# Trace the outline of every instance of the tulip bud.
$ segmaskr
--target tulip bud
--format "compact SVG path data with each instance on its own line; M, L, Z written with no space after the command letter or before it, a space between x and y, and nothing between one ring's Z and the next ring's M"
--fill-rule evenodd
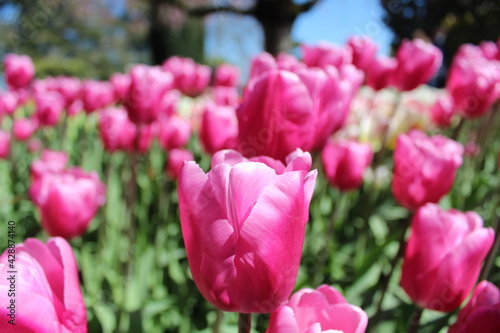
M464 308L459 313L456 323L449 328L448 333L466 333L470 332L495 333L500 326L500 291L493 283L486 281L481 281L476 287L472 297Z
M161 147L166 150L184 147L188 142L191 136L191 125L188 120L177 116L172 116L165 121L161 121L160 124L159 135L158 139Z
M457 169L462 164L463 146L459 143L445 137L438 135L431 137L426 136L426 134L418 130L412 130L407 134L402 134L398 136L396 147L394 154L394 168L392 184L392 191L394 196L399 203L409 209L413 210L429 202L436 203L445 195L449 192L453 183Z
M81 97L83 104L83 109L88 113L93 112L98 109L103 108L113 103L114 99L114 93L112 85L108 82L97 81L93 80L87 80L83 82L81 89Z
M200 137L204 150L209 153L213 154L222 149L232 149L236 147L238 132L238 126L236 114L234 108L221 106L217 106L212 104L207 104L203 112L200 131Z
M173 80L172 75L163 71L158 67L152 67L145 65L135 65L130 72L131 83L129 91L125 99L124 104L131 121L136 124L148 124L156 121L161 110L160 105L165 94L172 88Z
M58 236L69 239L82 235L87 229L90 222L95 215L99 207L103 205L105 201L105 186L99 180L97 173L93 172L88 173L76 167L57 173L45 173L41 175L39 193L34 196L39 198L36 203L39 209L41 217L41 224L48 234L52 236Z
M32 80L35 74L35 68L33 63L30 57L25 55L8 54L4 59L4 70L6 81L8 86L14 90L27 87Z
M177 179L183 166L185 162L194 161L194 157L191 151L182 148L180 149L173 149L169 151L168 158L166 166L165 171L168 176L173 179Z
M411 229L404 256L402 268L401 286L417 306L437 311L449 312L458 308L471 291L478 277L482 262L488 253L493 243L494 237L493 229L483 227L483 222L480 216L474 212L463 213L456 210L443 211L438 205L429 203L419 209L412 220Z
M178 191L181 226L189 264L193 278L202 295L211 303L222 310L245 313L267 313L272 311L289 297L295 284L299 266L310 202L317 174L316 170L308 172L311 166L311 156L307 153L299 152L282 173L263 163L249 161L235 151L220 151L214 155L212 169L207 174L194 162L187 162L180 171Z
M303 60L306 65L310 67L317 67L324 68L329 65L339 68L346 64L352 63L352 49L349 47L344 47L331 44L327 42L321 42L314 46L302 45L301 48L303 55Z
M13 125L13 134L15 139L19 141L25 141L29 139L37 129L38 127L38 120L30 118L24 118L20 119L15 119Z
M40 126L53 126L57 124L64 109L64 97L57 92L53 91L48 91L41 93L37 93L35 97L36 106L36 110L34 116L37 120Z
M371 62L366 71L367 75L367 80L366 84L376 91L383 89L390 85L393 76L396 69L398 65L397 60L393 58L383 56L376 59Z
M446 94L440 96L432 107L431 112L431 118L434 123L438 126L442 127L446 127L450 126L451 121L455 111L452 98Z
M16 92L6 91L8 92L0 92L0 118L2 114L13 115L18 106L19 106L20 102L18 95Z
M420 39L416 39L411 41L405 40L403 41L396 54L398 65L393 75L392 82L395 87L402 91L409 91L414 89L420 85L427 83L430 79L436 75L442 63L442 52L435 46Z
M115 73L111 75L110 80L111 85L113 86L114 94L116 100L120 101L124 100L129 91L131 83L131 79L129 75L127 74L117 73Z
M211 71L210 67L196 64L191 58L183 58L174 56L166 60L162 67L164 71L171 73L174 77L175 87L187 96L194 97L203 92L210 82L211 75Z
M216 68L215 72L215 76L214 85L217 86L234 87L238 85L239 78L240 74L239 68L228 64L221 64Z
M490 61L466 48L462 48L454 58L446 84L446 87L453 99L455 108L466 118L476 118L485 114L500 96L500 66L494 61Z
M359 187L363 180L363 176L364 172L371 162L373 157L373 152L369 144L355 142L355 141L342 140L337 142L331 141L327 142L321 153L322 160L326 177L331 185L336 187L343 191L347 191L355 189Z
M268 327L265 333L311 333L330 332L353 333L364 333L366 329L368 321L368 315L360 308L348 303L341 293L337 291L334 287L323 285L315 289L303 288L292 295L290 299L271 314Z
M0 332L48 332L87 333L87 319L86 310L79 283L77 263L72 249L66 240L58 237L49 239L45 244L34 238L29 238L15 247L15 267L16 274L13 276L7 260L12 258L8 248L0 257L0 291L2 295L0 299ZM10 293L16 293L11 297L7 297ZM9 323L10 319L15 325Z
M374 59L377 51L377 46L369 37L363 36L353 36L348 39L347 45L351 48L352 52L352 64L361 70L366 71L369 67Z
M136 125L129 120L127 113L123 108L108 108L99 113L99 123L98 125L100 136L106 151L110 152L121 151L133 151L135 138L137 133Z

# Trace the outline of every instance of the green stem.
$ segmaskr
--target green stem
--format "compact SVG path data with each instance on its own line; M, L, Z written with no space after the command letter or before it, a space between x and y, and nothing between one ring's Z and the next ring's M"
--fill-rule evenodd
M374 171L378 165L379 166L382 161L385 154L387 143L389 136L389 134L395 122L396 115L402 100L402 92L398 92L396 98L393 109L392 109L390 114L388 118L388 123L382 139L380 150L375 154L373 165Z
M390 269L387 275L384 275L382 270L380 277L377 281L383 281L381 295L378 301L376 311L373 317L370 322L370 325L373 331L377 325L380 320L380 317L385 296L388 289L388 286L396 267L401 258L403 257L405 249L405 237L407 230L411 224L411 220L412 216L410 215L405 222L399 240L399 248L397 253L392 259L390 263Z
M217 308L216 311L216 318L212 327L212 329L213 333L220 333L220 326L222 323L224 315L224 312L221 310Z
M241 313L239 313L238 316L238 333L250 333L251 331L251 314Z
M418 332L420 320L424 310L425 309L417 307L410 317L408 329L407 333L414 333Z

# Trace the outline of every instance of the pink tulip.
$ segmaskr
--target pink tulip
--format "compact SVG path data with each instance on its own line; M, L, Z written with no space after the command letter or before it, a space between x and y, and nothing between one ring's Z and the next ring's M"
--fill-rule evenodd
M394 58L382 56L378 58L373 60L366 70L367 80L366 84L370 87L376 91L378 91L387 87L390 85L391 81L398 64L397 60Z
M161 110L160 106L165 94L172 88L173 80L172 75L163 71L158 67L152 67L145 65L135 65L130 71L131 82L129 91L125 99L124 103L130 119L134 124L148 124L156 121Z
M360 143L353 141L343 140L338 142L328 141L321 153L324 170L326 177L331 185L336 187L343 191L353 190L359 187L363 180L363 176L364 172L371 162L373 157L373 152L369 144Z
M0 332L25 332L48 333L60 332L71 333L87 333L87 319L86 310L79 283L77 263L72 249L66 240L58 237L49 239L45 244L34 238L29 238L15 247L15 257L16 285L14 298L7 297L12 282L8 279L12 274L7 261L13 257L9 257L9 247L0 257L0 291L3 295L0 299ZM15 300L15 326L9 323L11 311L9 308L11 300Z
M191 58L183 58L174 56L165 61L165 62L162 66L163 70L172 74L175 79L175 87L187 96L194 97L203 92L210 82L211 74L211 69L207 66L196 64Z
M283 174L263 163L249 161L235 151L220 151L214 155L211 171L206 174L195 162L187 162L181 170L178 189L181 226L189 264L195 282L202 295L215 306L225 311L248 313L270 313L289 297L295 284L299 266L309 206L317 174L316 170L309 172L312 161L309 153L297 153L290 160Z
M123 108L108 108L99 113L99 122L98 126L101 138L106 151L110 152L121 151L133 151L137 132L136 125L129 120L127 113Z
M465 118L476 118L485 114L500 96L500 67L496 62L488 60L481 56L476 54L466 48L462 48L454 58L446 84L448 90L454 101L454 106Z
M215 76L214 85L217 86L234 87L238 85L240 73L239 68L228 64L221 64L216 68L215 72Z
M30 57L25 55L8 54L3 60L4 64L4 69L5 77L7 84L10 88L14 90L27 87L32 80L35 74L35 68L33 63Z
M178 106L182 95L179 91L175 90L171 90L164 95L160 102L159 107L158 105L159 110L158 119L163 120L167 119L173 115L177 113Z
M492 333L496 333L500 325L500 291L493 283L486 281L481 281L476 287L472 297L464 308L459 313L456 323L449 328L448 333L466 333L471 332Z
M282 305L271 314L268 327L265 333L316 333L327 332L332 333L336 332L343 333L364 333L368 322L367 314L359 307L349 304L345 299L342 294L333 287L324 284L316 289L304 288L298 291L292 295L289 301Z
M165 171L168 176L173 179L177 179L184 164L189 161L194 161L194 157L191 151L182 148L180 149L173 149L169 151L168 158Z
M2 114L13 115L20 103L18 95L16 92L6 91L8 92L0 92L0 118Z
M200 139L206 152L213 154L222 149L232 149L236 147L238 132L238 124L235 110L231 107L219 106L212 104L207 104L203 112L200 131Z
M393 75L393 85L401 91L409 91L414 89L420 85L427 83L430 79L436 75L442 63L442 52L435 46L420 39L415 39L411 41L405 40L404 39L396 54L398 65Z
M369 37L363 36L353 36L348 39L347 45L351 48L352 52L352 64L361 70L366 71L370 67L371 63L374 59L377 51L377 46Z
M431 110L431 118L434 124L441 127L446 127L450 126L451 121L455 111L452 98L446 94L440 96L432 107Z
M82 235L86 230L90 222L95 215L99 207L103 205L105 201L105 187L100 181L96 172L87 173L80 169L75 167L58 173L43 173L40 180L41 186L37 189L41 192L35 195L38 199L37 205L40 211L42 227L52 236L58 236L69 239Z
M127 74L118 73L114 73L110 78L110 82L113 86L114 94L116 100L120 101L124 100L128 93L130 88L131 83L131 79L129 75Z
M479 274L482 262L488 253L493 243L494 237L494 231L490 228L483 228L483 222L480 216L474 212L463 213L456 210L443 211L438 205L429 203L419 209L412 220L410 236L407 242L402 268L401 286L417 306L437 311L449 312L457 309L473 288Z
M35 95L36 110L34 116L37 120L41 126L53 126L57 124L64 109L65 102L63 96L57 92L53 91L46 91L48 92L39 93Z
M91 80L87 80L83 82L81 89L81 99L83 103L83 109L88 113L94 112L96 110L111 105L114 101L114 93L113 86L108 82Z
M299 69L295 73L283 70L272 70L264 73L252 80L245 90L242 102L237 111L239 127L239 139L238 148L245 156L254 156L263 155L282 160L290 153L297 148L308 150L321 148L329 135L343 126L353 97L362 82L363 74L351 65L346 65L339 70L330 66L326 71L318 68L306 69Z
M81 82L78 78L74 77L59 77L55 79L57 80L57 85L56 89L64 98L66 107L70 106L73 103L80 97L81 86L82 86Z
M0 159L5 159L9 157L10 153L11 137L10 133L6 131L0 130Z
M279 54L276 58L268 53L264 52L259 54L259 55L252 59L250 73L250 81L256 78L262 74L272 70L277 70L277 69L290 71L293 72L297 70L307 68L307 66L299 61L294 56L284 53Z
M414 210L427 203L436 203L445 195L449 192L453 183L457 169L462 164L463 146L457 142L439 135L429 137L419 130L412 130L407 134L402 134L398 137L394 154L394 170L392 184L393 195L399 203L409 209Z
M323 68L329 65L339 68L346 64L352 63L352 49L349 47L344 47L331 44L327 42L321 42L314 46L302 45L301 48L303 55L303 60L306 65L310 67L318 67Z
M52 181L52 176L55 176L60 173L65 169L69 159L68 153L48 150L43 150L40 159L33 161L30 168L31 184L29 188L29 195L31 200L37 205L39 205L46 200L48 187L46 184ZM42 176L49 175L46 177Z
M479 44L479 48L481 51L484 58L491 60L496 60L497 55L499 51L499 50L495 42L491 41L484 41Z
M38 120L30 118L21 118L19 119L15 119L13 125L13 134L15 139L19 141L25 141L29 139L34 133L37 130L38 126Z
M159 136L158 138L160 146L164 149L167 150L184 147L188 142L191 136L191 125L188 120L185 119L178 116L171 116L168 120L160 122Z
M212 91L213 96L213 100L215 104L223 106L232 106L236 107L239 103L239 94L237 89L233 87L227 87L222 86L218 87L214 87Z

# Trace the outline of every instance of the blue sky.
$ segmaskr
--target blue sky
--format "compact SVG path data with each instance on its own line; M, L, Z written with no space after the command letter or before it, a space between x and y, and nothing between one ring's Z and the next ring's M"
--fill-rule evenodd
M373 39L378 45L380 54L389 54L392 33L382 21L383 11L378 0L322 0L308 12L299 16L294 25L292 35L294 41L313 44L323 40L339 44L344 44L350 35L366 35ZM245 17L232 14L215 14L207 19L207 25L205 45L206 56L210 58L219 58L239 66L246 72L250 58L262 51L263 39L262 33L256 21L249 17Z

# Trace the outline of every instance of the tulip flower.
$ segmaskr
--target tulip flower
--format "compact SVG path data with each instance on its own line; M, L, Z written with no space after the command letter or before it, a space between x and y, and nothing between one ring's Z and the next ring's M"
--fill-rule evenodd
M346 44L350 47L352 51L352 64L361 70L366 71L370 67L371 63L374 59L377 51L377 46L369 37L363 36L351 36Z
M230 107L218 106L211 104L207 104L203 112L200 131L200 137L204 150L209 153L213 154L222 149L232 149L236 147L238 132L238 127L235 109Z
M215 104L225 106L237 106L239 103L239 97L238 90L233 87L229 87L219 86L213 88L212 93Z
M114 93L113 86L108 82L99 81L91 80L87 80L83 82L81 89L81 98L85 112L89 113L93 112L98 109L108 106L113 103L114 99Z
M500 73L500 66L493 61L488 60L467 50L462 48L454 58L446 84L446 87L453 99L455 108L466 118L476 118L485 114L500 96L500 85L499 81Z
M448 312L456 310L472 290L480 272L482 262L488 253L494 241L494 232L492 228L484 228L482 219L476 212L463 213L456 210L443 211L438 205L429 203L419 209L412 220L410 235L407 243L402 267L401 286L417 306L437 311Z
M214 85L217 86L234 87L238 85L239 78L240 74L239 68L228 64L221 64L216 68L215 73Z
M0 332L26 332L49 333L57 332L74 333L87 333L87 319L86 310L79 283L77 263L72 249L66 240L58 237L49 239L45 244L34 238L29 238L15 247L15 298L7 297L12 281L8 279L12 274L7 261L12 258L9 254L10 247L0 257L0 292L2 296L0 300ZM10 316L12 312L9 308L12 299L16 300L14 318ZM13 321L16 325L10 324L9 320Z
M304 288L294 293L288 301L273 312L271 315L266 333L319 333L323 332L356 333L364 333L367 326L368 320L367 314L359 307L349 304L345 299L342 294L333 287L324 284L316 289Z
M0 131L0 159L5 159L9 157L10 153L11 136L9 132L1 130Z
M301 48L303 55L303 60L306 65L310 67L318 67L323 68L329 65L339 68L346 64L352 63L352 49L349 47L343 47L334 45L327 42L321 42L314 46L302 45Z
M429 137L424 133L418 130L412 130L407 134L402 134L398 136L394 156L394 168L392 184L392 191L394 196L399 203L409 209L413 210L429 202L436 203L445 195L449 192L453 183L457 169L462 164L463 146L457 142L439 135Z
M66 107L70 106L73 103L80 97L81 82L78 78L74 77L59 77L55 79L57 80L57 85L56 89L64 98Z
M203 92L210 82L211 76L211 69L207 66L196 64L192 59L179 57L174 56L166 60L162 66L163 70L170 73L174 76L175 87L187 96L194 97Z
M2 114L13 115L18 106L19 106L20 102L18 94L15 92L8 91L6 92L0 92L0 118Z
M99 122L98 126L101 138L106 151L110 152L121 151L132 151L134 148L134 143L137 132L136 125L129 120L127 113L123 108L108 108L99 113Z
M336 187L343 191L348 191L358 188L362 182L364 172L371 162L373 157L373 152L369 144L346 140L336 142L332 141L328 141L321 153L323 165L326 177L331 185Z
M30 169L31 184L29 190L29 194L30 198L36 205L40 205L45 200L46 196L46 188L49 188L45 185L53 179L50 177L41 177L45 175L56 175L64 170L68 162L69 158L68 154L65 152L47 150L43 150L40 159L32 161Z
M178 116L172 116L165 121L161 121L160 125L158 141L163 149L167 150L184 147L188 142L191 136L191 125L188 120L185 119Z
M125 107L132 122L136 124L148 124L156 121L161 109L160 104L165 94L172 88L173 80L172 75L163 71L158 67L152 67L145 65L135 65L130 71L130 75L131 81L129 90L124 102Z
M431 110L431 118L433 122L438 126L443 127L449 127L453 116L455 112L453 103L453 99L449 95L445 94L440 96L432 107Z
M110 79L110 83L112 84L114 92L115 98L115 99L119 101L124 100L129 91L131 83L131 79L129 75L127 74L117 73L115 73L111 75Z
M30 118L18 118L20 119L15 119L13 125L13 134L15 139L19 141L25 141L29 139L37 129L38 127L38 120Z
M449 328L448 333L466 333L471 332L492 333L496 333L500 325L500 290L493 283L486 281L481 281L476 287L472 297L464 308L459 313L456 323Z
M390 85L393 76L398 64L397 60L394 58L382 56L378 58L373 60L370 64L366 70L367 80L366 84L370 87L376 91L383 89Z
M173 149L169 151L168 158L165 170L166 174L173 179L177 179L179 177L180 171L185 163L189 161L194 161L194 157L191 151L182 148L180 149Z
M95 215L99 207L103 205L105 201L105 187L100 181L96 172L87 173L80 169L75 167L58 173L45 173L41 175L40 184L37 188L38 192L34 194L40 213L42 226L50 236L58 236L69 239L82 235L87 229L90 222Z
M53 126L57 124L64 109L65 102L63 96L57 92L53 91L46 91L48 92L38 93L35 95L36 108L34 116L37 120L41 126Z
M295 284L299 266L309 206L317 174L316 170L308 172L312 164L311 155L300 151L289 157L287 168L272 169L268 164L248 160L234 150L216 152L213 158L211 171L206 174L195 162L187 162L180 171L178 191L181 226L189 264L193 278L202 295L212 304L222 310L244 313L267 313L273 311L289 297Z
M431 78L435 76L439 69L442 63L442 52L435 46L420 39L409 41L404 39L396 54L398 65L393 74L392 83L395 87L402 91L409 91L414 89L420 85L428 82Z
M35 74L35 68L33 63L30 57L25 55L7 54L3 60L5 77L7 84L11 89L15 90L27 87L32 80Z
M351 65L346 65L339 70L331 66L325 70L317 68L296 70L296 73L284 70L270 70L258 76L250 82L245 91L242 102L237 111L239 130L238 150L247 156L254 156L263 155L282 160L298 147L304 150L318 149L323 146L328 136L343 126L353 97L362 82L363 74Z

